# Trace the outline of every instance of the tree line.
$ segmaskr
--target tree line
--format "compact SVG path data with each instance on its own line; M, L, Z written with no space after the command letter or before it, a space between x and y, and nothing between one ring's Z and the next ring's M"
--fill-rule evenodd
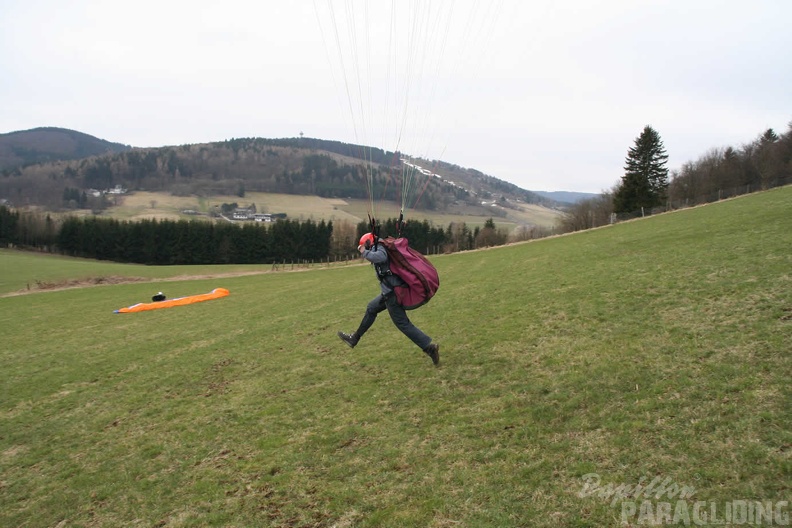
M85 258L152 265L277 263L284 262L314 262L355 258L358 238L371 227L364 222L354 225L344 222L281 220L268 224L250 222L238 223L191 220L153 220L125 221L94 216L84 217L69 216L59 220L39 213L23 212L0 205L0 247L16 247ZM426 254L448 253L505 244L509 239L505 231L499 230L491 217L484 226L471 228L464 223L450 223L446 229L432 225L427 220L406 222L400 235L408 238L412 247ZM399 236L396 219L386 219L380 226L380 236Z
M271 263L283 261L320 260L328 254L333 223L287 220L277 222L268 227L254 223L237 224L178 220L147 220L131 222L93 217L81 218L69 217L63 223L57 236L57 245L61 253L71 256L156 265L187 264L224 264Z
M583 201L570 208L562 223L561 230L567 232L602 226L617 221L720 200L726 198L792 183L792 121L786 133L779 135L772 129L768 129L751 142L739 148L730 147L713 149L695 161L687 162L678 170L669 172L666 166L668 157L659 133L647 125L629 150L625 162L625 172L620 181L613 189L594 198Z
M397 218L390 218L379 224L379 235L384 238L390 236L395 237L402 236L408 239L411 247L425 254L444 253L450 253L506 244L509 237L504 231L497 228L492 218L487 219L483 228L477 226L471 229L465 222L458 223L452 222L445 228L432 226L426 219L421 222L409 221L404 223L399 232ZM358 238L371 230L370 224L361 221L357 226L357 234Z
M59 222L53 221L51 217L16 211L0 205L0 246L34 249L78 257L154 265L272 263L286 261L310 261L326 259L330 252L330 242L333 229L332 222L282 220L267 226L256 223L235 224L180 220L144 220L131 222L99 217L68 217Z

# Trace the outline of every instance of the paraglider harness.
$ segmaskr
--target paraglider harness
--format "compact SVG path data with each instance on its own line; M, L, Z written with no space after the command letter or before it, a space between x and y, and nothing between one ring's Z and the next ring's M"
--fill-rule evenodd
M436 269L423 254L409 247L407 239L402 236L402 230L404 225L403 214L400 214L397 224L398 238L387 237L383 239L379 236L380 226L373 218L369 217L371 232L374 236L374 242L372 246L375 251L379 243L385 247L388 255L388 264L374 265L379 280L383 281L389 276L394 275L401 279L402 284L393 288L398 301L406 310L417 308L428 302L434 295L439 287L439 276Z
M376 250L381 241L380 236L380 224L373 218L369 216L370 231L374 236L374 240L373 245L369 246L368 243L366 249ZM388 263L378 264L374 264L376 275L381 283L386 277L394 275L390 268L390 253ZM401 233L402 217L401 215L397 224L397 228L400 237Z
M376 251L378 246L381 244L380 233L381 224L369 215L370 232L374 235L373 244L369 245L368 242L366 249L370 249ZM374 264L374 266L378 280L381 282L386 279L386 277L394 275L390 268L390 255L388 255L388 261L380 264Z
M395 275L390 269L388 264L375 264L374 266L378 279L382 282L386 277Z

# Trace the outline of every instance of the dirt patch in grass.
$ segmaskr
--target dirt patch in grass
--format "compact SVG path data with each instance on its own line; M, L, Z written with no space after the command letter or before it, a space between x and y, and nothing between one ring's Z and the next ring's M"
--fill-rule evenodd
M54 281L35 280L27 289L18 291L14 294L22 294L37 291L47 290L47 291L107 284L117 284L139 282L150 280L140 277L108 276L99 276L97 277L91 277L76 279L69 279Z
M25 289L1 295L0 297L9 297L47 291L56 291L68 289L89 287L101 285L108 285L153 282L170 282L234 277L270 273L270 271L242 271L216 274L184 275L166 278L152 278L128 276L102 276L73 279L68 279L57 281L42 281L36 280Z

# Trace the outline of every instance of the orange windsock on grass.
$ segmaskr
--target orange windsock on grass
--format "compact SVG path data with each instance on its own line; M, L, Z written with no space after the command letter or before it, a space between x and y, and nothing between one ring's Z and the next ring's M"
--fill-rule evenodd
M139 303L128 307L115 310L114 313L131 313L152 310L167 308L186 305L221 298L230 294L229 290L222 288L216 288L209 293L189 296L157 302L145 303Z

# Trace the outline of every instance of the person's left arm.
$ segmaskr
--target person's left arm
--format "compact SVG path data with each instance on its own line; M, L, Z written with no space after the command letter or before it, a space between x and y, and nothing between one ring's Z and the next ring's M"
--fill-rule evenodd
M364 247L360 246L361 256L364 258L374 264L379 264L383 263L387 261L387 252L384 246L378 243L376 246L369 249L365 249Z

